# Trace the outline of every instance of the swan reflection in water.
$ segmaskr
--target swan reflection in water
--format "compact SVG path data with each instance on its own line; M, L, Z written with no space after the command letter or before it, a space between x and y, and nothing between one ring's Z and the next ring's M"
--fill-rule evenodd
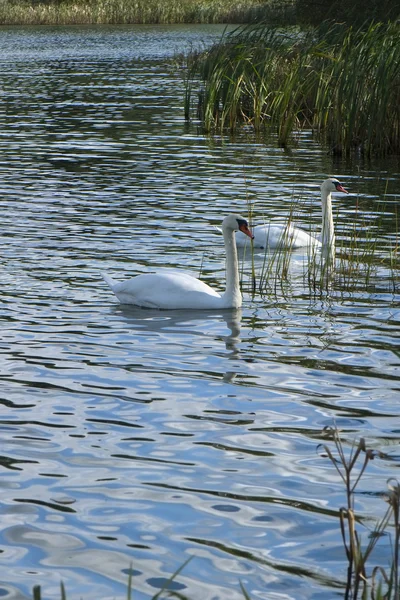
M128 305L120 305L115 308L115 313L123 316L125 323L133 330L139 330L167 334L170 339L171 349L173 352L174 334L183 334L193 336L201 336L225 341L225 349L229 352L228 359L238 357L240 337L242 313L241 309L227 309L219 312L199 310L195 311L179 310L157 311L153 309L143 309ZM230 333L225 336L220 334L220 325L224 321ZM236 375L229 374L230 380Z

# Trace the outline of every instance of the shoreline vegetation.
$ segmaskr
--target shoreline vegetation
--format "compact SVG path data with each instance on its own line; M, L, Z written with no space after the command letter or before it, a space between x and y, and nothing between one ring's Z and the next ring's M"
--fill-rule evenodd
M294 0L0 0L0 25L79 25L102 24L210 24L214 23L240 24L264 21L273 22L293 22L294 14Z
M281 147L289 147L295 143L296 135L303 129L311 130L316 138L328 147L332 154L349 156L354 153L365 156L400 155L400 62L400 23L374 21L360 25L324 21L317 26L305 28L274 28L265 24L243 26L225 34L219 42L203 53L192 52L186 58L187 69L185 115L189 121L194 106L205 133L237 132L245 128L264 133L276 131Z
M248 24L265 23L282 26L295 25L318 26L323 20L333 20L342 23L353 24L372 21L395 22L400 19L400 6L397 0L332 0L0 0L0 25L51 25L126 24L209 24L213 23L228 24Z

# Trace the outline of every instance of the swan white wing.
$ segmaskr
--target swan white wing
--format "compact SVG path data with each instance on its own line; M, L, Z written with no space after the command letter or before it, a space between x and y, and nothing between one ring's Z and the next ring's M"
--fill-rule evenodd
M180 309L189 308L193 309L210 308L217 308L221 306L222 298L220 294L203 282L185 273L173 272L143 274L128 280L116 283L107 276L103 276L106 281L122 304L130 304L150 308L169 309L173 308Z
M292 234L293 244L290 246L294 248L309 247L320 247L322 244L318 238L311 235L302 229L298 228L293 228L293 236Z
M266 224L257 226L252 229L254 237L253 243L256 249L292 248L293 249L309 246L320 246L321 244L316 238L310 235L305 231L290 225L276 224ZM238 247L243 247L249 243L247 239L242 236L236 235L236 242Z

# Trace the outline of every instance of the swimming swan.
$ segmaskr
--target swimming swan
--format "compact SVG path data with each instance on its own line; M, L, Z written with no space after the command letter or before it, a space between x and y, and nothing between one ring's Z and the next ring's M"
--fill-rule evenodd
M122 304L130 304L142 307L160 309L214 309L239 308L243 302L240 290L238 263L234 232L239 230L251 238L252 234L245 219L239 215L234 214L223 218L222 229L226 254L226 290L222 295L200 280L182 272L159 272L142 274L123 282L115 282L108 275L103 274L104 279Z
M312 236L305 231L290 224L280 224L268 223L264 225L258 225L253 228L253 240L254 248L265 249L286 248L295 249L308 246L314 248L328 248L334 246L335 240L331 193L335 191L344 193L348 193L336 178L327 178L321 185L322 219L322 228L321 235L317 237ZM246 244L246 239L236 236L237 247L244 247Z

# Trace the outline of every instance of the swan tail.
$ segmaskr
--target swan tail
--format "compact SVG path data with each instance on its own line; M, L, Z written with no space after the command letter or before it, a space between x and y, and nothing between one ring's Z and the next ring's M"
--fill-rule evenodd
M116 284L116 283L111 277L104 273L101 273L102 277L111 289L113 292Z

